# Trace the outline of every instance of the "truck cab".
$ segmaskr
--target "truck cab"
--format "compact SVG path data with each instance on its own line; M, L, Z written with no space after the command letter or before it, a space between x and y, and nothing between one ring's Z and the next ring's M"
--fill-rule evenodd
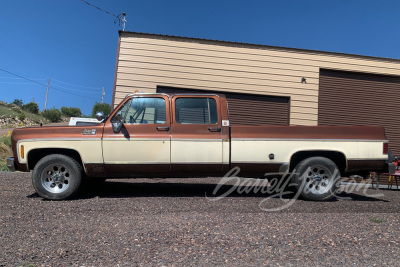
M108 175L115 176L159 176L163 177L170 176L178 177L187 176L193 176L221 175L229 169L229 127L223 127L222 121L228 121L225 97L216 95L182 95L150 94L141 94L127 97L115 110L104 124L103 145L103 151L105 170Z

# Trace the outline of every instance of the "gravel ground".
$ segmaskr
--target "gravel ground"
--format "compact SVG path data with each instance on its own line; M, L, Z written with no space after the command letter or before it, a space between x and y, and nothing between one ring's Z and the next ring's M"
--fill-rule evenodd
M267 194L256 193L240 194L236 192L218 201L212 201L204 196L212 196L219 179L110 180L85 189L76 199L67 201L46 201L35 194L31 184L29 173L16 173L0 172L0 201L1 205L0 224L0 266L208 266L216 265L229 266L344 266L400 266L400 190L375 190L369 189L364 192L342 193L337 200L323 203L297 200L288 208L273 213L261 210L281 207L286 202ZM232 188L226 185L219 189L228 190Z

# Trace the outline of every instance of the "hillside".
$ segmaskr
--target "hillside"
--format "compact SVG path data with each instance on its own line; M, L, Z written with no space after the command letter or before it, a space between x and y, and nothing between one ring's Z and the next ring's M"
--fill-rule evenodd
M11 145L11 134L13 129L15 128L31 126L39 126L41 122L44 125L50 124L50 121L44 117L43 118L42 112L35 114L23 110L18 106L14 104L8 104L4 102L0 101L0 171L7 171L6 162L6 158L12 156ZM56 125L68 125L69 118L64 117L61 123L57 123Z
M14 128L20 126L27 126L38 125L41 123L45 124L49 123L49 120L43 117L39 111L39 114L34 114L23 110L18 106L14 104L8 104L4 102L0 101L0 128Z

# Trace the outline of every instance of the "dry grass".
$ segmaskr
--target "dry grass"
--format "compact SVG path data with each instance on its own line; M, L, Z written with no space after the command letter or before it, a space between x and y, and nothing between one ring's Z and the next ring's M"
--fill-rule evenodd
M6 158L12 156L11 141L11 133L12 132L8 131L7 135L3 135L0 139L0 170L2 171L6 171L8 170L6 164Z

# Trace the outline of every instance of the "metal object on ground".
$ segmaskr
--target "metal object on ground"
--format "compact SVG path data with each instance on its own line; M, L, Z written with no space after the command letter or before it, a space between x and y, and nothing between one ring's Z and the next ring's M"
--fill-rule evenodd
M8 159L7 157L7 168L10 170L8 171L15 172L16 170L14 163L14 159L13 157L9 157Z

